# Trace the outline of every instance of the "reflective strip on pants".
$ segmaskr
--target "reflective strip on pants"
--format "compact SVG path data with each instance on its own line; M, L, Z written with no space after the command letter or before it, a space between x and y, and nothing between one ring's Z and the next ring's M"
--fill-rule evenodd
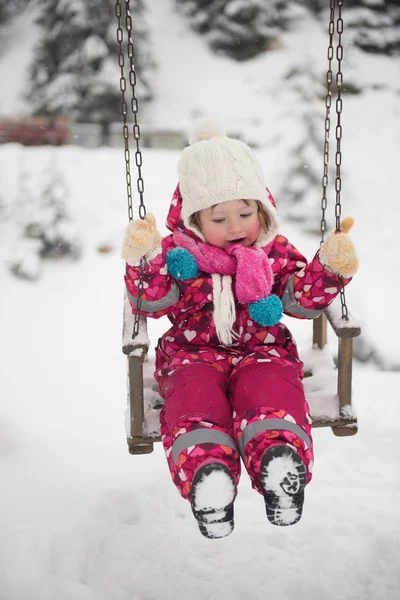
M175 463L176 463L181 452L190 447L204 443L213 443L230 448L238 453L238 449L233 439L227 434L218 430L206 428L200 428L177 437L172 446L172 455Z
M275 418L256 421L246 426L240 439L239 443L240 451L243 457L246 444L254 437L258 434L264 431L279 430L289 431L293 433L303 440L309 448L311 445L311 441L309 437L301 427L294 423L285 419Z

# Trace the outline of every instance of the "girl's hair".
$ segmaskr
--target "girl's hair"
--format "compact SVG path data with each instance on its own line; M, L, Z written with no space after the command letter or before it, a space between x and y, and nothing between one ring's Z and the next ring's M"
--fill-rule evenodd
M260 217L261 226L266 233L269 229L270 223L270 218L263 205L260 201L257 200L258 213ZM189 221L190 225L193 226L201 232L200 220L199 215L200 211L197 211L190 216ZM250 200L242 200L247 205L249 205ZM211 208L214 208L218 204L214 204Z

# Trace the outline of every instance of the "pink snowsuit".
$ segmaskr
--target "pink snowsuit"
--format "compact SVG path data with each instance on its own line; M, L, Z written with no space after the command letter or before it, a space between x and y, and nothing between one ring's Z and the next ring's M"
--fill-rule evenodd
M173 326L160 338L156 351L156 379L165 404L160 416L162 439L173 481L184 498L189 498L192 480L197 469L207 462L222 462L229 468L237 483L240 476L240 456L249 474L253 487L262 493L260 482L260 465L263 454L273 444L290 444L300 455L307 469L307 483L311 478L313 455L310 415L302 384L303 366L290 332L282 322L267 328L253 321L246 306L236 301L236 320L233 327L238 337L231 346L223 346L218 339L213 319L213 287L210 273L199 272L196 278L181 281L175 280L167 272L166 252L175 247L173 235L163 238L159 253L149 260L145 268L143 293L141 300L141 314L156 318L167 315ZM277 234L267 254L275 277L272 292L281 299L285 313L296 318L315 318L328 306L340 291L339 277L325 268L316 255L310 263L285 237ZM184 227L181 215L181 197L178 185L174 193L166 224L170 231L180 230L195 239L195 234ZM127 265L125 279L129 300L135 313L140 268Z

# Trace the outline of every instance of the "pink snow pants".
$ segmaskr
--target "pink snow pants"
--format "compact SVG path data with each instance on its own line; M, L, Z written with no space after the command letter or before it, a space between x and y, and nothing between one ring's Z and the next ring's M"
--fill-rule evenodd
M260 482L260 465L263 454L273 444L290 444L299 454L307 469L307 483L311 478L313 451L311 433L311 421L302 383L294 366L270 363L255 363L239 368L229 377L208 364L196 363L180 367L170 375L162 378L160 382L160 393L166 402L160 417L162 438L172 478L180 493L187 500L190 495L191 483L198 468L208 462L219 462L228 466L238 484L241 457L251 479L253 488L262 493Z

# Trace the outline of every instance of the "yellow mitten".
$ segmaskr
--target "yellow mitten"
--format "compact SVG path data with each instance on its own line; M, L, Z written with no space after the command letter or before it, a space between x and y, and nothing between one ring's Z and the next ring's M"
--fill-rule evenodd
M121 254L123 259L131 266L135 266L139 264L141 258L150 253L160 245L161 240L161 236L156 228L156 222L153 215L147 214L144 219L137 219L129 223L126 229L123 241Z
M353 277L358 269L358 260L354 246L347 233L353 225L354 221L352 217L346 217L340 224L340 232L330 232L321 246L319 257L320 256L321 263L330 268L335 273L347 278Z

